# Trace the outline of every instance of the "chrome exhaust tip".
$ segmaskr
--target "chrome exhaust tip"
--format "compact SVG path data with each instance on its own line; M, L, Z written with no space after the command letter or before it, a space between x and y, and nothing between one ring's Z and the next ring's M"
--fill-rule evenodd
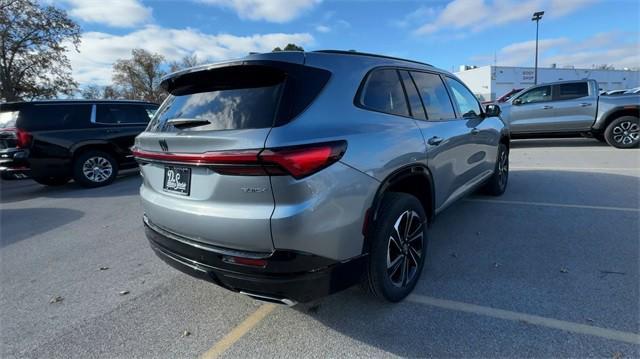
M243 291L240 291L240 294L246 295L254 299L279 304L285 305L290 307L294 306L299 303L290 299L284 298L280 298L261 294L251 293Z

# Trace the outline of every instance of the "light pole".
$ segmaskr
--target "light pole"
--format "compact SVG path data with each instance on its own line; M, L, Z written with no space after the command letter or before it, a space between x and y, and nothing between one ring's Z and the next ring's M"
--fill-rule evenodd
M539 22L544 14L544 11L539 11L534 13L531 20L536 22L536 33L535 54L535 60L534 79L534 85L537 85L538 57L538 38Z

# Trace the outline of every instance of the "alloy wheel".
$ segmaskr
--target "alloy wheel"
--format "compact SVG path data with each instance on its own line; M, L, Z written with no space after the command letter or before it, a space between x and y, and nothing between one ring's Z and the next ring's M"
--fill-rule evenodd
M387 255L387 274L392 284L397 287L406 287L417 275L423 253L424 231L424 223L416 211L410 210L402 213L395 223L394 228L388 242Z
M506 151L502 151L499 158L498 165L498 181L500 188L503 188L506 184L508 177L508 165L509 167L508 158L508 152Z
M613 140L617 143L625 145L629 145L637 142L640 138L640 125L633 123L630 121L624 121L615 126L612 131L613 135Z
M89 180L96 183L100 183L105 181L109 179L113 173L113 168L109 160L103 157L99 156L95 156L87 159L83 164L82 171L85 177Z

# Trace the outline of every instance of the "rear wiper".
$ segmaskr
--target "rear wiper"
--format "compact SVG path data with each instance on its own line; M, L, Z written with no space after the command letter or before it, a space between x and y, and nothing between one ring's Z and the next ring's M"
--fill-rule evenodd
M167 121L167 124L171 125L179 129L192 127L196 127L206 125L212 123L209 121L204 119L190 118L175 118Z

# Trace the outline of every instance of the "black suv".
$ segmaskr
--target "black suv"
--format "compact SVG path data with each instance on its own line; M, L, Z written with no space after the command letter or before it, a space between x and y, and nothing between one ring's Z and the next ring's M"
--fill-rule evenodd
M0 104L0 173L3 179L15 179L31 177L37 182L46 185L58 185L65 184L72 178L81 185L87 187L96 187L110 184L116 177L119 169L136 166L130 151L135 137L144 130L150 119L158 108L157 104L139 101L87 100L66 100L60 101L17 102Z

